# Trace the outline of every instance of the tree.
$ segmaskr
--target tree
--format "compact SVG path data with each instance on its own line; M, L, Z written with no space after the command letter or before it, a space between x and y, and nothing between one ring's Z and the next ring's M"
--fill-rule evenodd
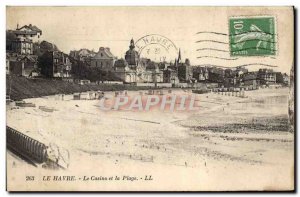
M56 45L44 40L45 41L40 42L42 43L35 42L33 45L34 54L36 54L38 56L42 56L45 52L50 50L53 51L60 51Z

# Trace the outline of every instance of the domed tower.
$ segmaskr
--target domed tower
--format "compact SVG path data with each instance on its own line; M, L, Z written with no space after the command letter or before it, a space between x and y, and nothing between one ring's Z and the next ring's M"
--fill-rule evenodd
M129 66L137 66L138 64L139 59L139 55L137 51L135 50L135 46L134 41L132 38L130 42L129 50L126 52L125 59L127 62Z

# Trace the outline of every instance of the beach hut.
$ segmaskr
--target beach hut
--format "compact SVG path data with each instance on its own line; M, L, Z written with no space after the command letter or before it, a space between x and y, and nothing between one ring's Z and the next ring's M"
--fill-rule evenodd
M73 96L73 100L80 100L80 93L74 93Z

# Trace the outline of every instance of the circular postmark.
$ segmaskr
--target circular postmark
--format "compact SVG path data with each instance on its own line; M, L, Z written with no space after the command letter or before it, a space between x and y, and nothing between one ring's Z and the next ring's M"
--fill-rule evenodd
M173 41L172 41L166 37L158 34L151 34L142 37L136 41L135 45L138 53L139 53L139 57L151 59L151 60L156 61L162 62L165 61L171 61L178 57L178 50L176 46Z

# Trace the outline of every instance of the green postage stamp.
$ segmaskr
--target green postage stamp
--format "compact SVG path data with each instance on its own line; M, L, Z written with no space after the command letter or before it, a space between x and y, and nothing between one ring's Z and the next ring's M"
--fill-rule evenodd
M275 21L275 17L252 17L234 17L229 19L229 36L230 52L231 56L259 56L276 55L276 44Z

